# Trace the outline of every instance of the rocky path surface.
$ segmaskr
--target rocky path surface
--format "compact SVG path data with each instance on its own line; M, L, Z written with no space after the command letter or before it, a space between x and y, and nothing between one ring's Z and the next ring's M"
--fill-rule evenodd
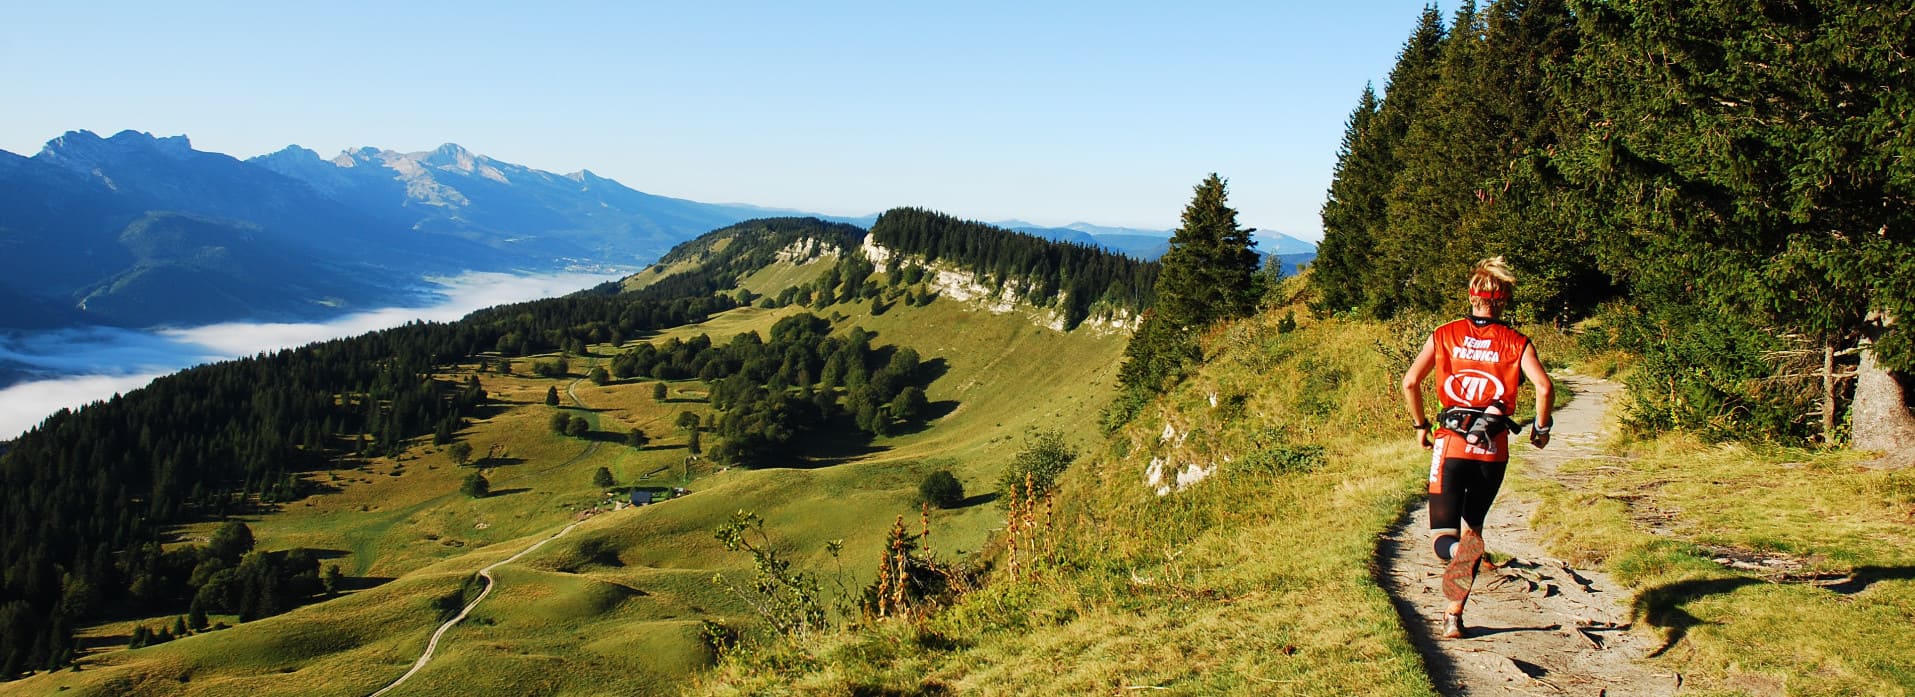
M1493 558L1509 560L1498 570L1485 569L1479 577L1463 618L1470 631L1460 640L1439 639L1445 600L1441 591L1442 563L1430 550L1426 507L1420 504L1379 544L1378 559L1383 583L1429 667L1436 687L1445 695L1673 695L1680 688L1680 677L1640 663L1657 646L1652 639L1629 631L1629 593L1600 571L1579 569L1547 555L1528 523L1537 503L1510 492L1508 484L1490 512L1484 537ZM1619 386L1604 380L1567 376L1557 379L1574 390L1577 398L1555 414L1552 444L1540 452L1527 444L1527 435L1510 438L1516 451L1510 475L1561 481L1556 471L1562 462L1603 455L1597 449L1604 417Z

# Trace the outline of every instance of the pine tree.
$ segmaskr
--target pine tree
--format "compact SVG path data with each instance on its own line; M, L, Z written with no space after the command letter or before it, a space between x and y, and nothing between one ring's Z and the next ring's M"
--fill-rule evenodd
M1389 193L1394 191L1410 128L1421 116L1425 102L1437 85L1439 64L1447 36L1440 13L1432 6L1423 9L1415 29L1406 41L1389 76L1384 97L1373 119L1364 125L1365 138L1358 141L1363 157L1375 160L1372 168L1390 180L1378 184L1384 191L1384 200L1358 198L1375 194L1364 186L1350 193L1350 204L1370 213L1353 217L1350 223L1362 227L1339 232L1352 238L1346 243L1338 241L1340 256L1350 259L1345 268L1364 275L1355 283L1361 290L1359 298L1370 315L1388 316L1395 311L1396 294L1394 290L1413 256L1422 252L1396 229L1387 204ZM1330 230L1326 221L1326 242Z
M190 604L187 623L189 627L195 631L202 631L206 629L209 624L207 615L202 602L197 598Z
M1479 87L1487 31L1473 1L1466 0L1455 14L1449 34L1443 42L1431 91L1412 119L1396 151L1398 169L1387 204L1389 234L1376 240L1381 258L1374 271L1380 276L1370 286L1380 316L1406 309L1436 310L1459 303L1470 261L1489 255L1475 226L1480 221L1473 215L1489 194L1483 190L1486 173L1494 171L1498 146L1507 125L1493 120L1483 102L1486 96Z
M1251 315L1261 294L1255 286L1254 275L1261 262L1249 229L1238 226L1236 211L1227 205L1226 183L1214 172L1195 187L1193 198L1184 211L1181 225L1170 240L1170 250L1159 260L1162 268L1156 290L1158 298L1155 309L1163 320L1183 332L1226 319Z
M1583 137L1583 121L1567 104L1575 85L1554 76L1567 71L1581 41L1575 18L1563 0L1504 1L1486 8L1487 39L1476 89L1483 93L1482 105L1495 123L1504 124L1502 137L1478 188L1485 192L1476 209L1480 234L1487 248L1482 256L1502 253L1522 273L1517 299L1517 314L1537 318L1572 319L1586 315L1616 294L1616 287L1597 265L1593 236L1576 218L1588 203L1574 194L1560 172L1559 153ZM1460 263L1475 262L1465 254Z
M1237 225L1236 211L1228 207L1225 182L1213 172L1195 188L1193 198L1184 211L1182 224L1170 242L1171 248L1160 261L1161 269L1155 285L1156 306L1145 313L1140 327L1129 340L1118 378L1124 393L1105 414L1105 427L1114 427L1128 421L1150 397L1165 389L1180 373L1180 367L1197 356L1195 332L1221 319L1247 316L1254 313L1262 293L1255 278L1260 259L1255 250L1250 230Z
M1310 281L1319 293L1314 309L1322 315L1362 307L1365 298L1364 283L1370 274L1372 247L1371 230L1381 227L1384 217L1384 200L1393 173L1388 167L1388 143L1372 129L1380 104L1370 86L1366 84L1357 106L1348 120L1328 196L1321 212L1324 235L1313 263Z
M1574 109L1590 116L1591 132L1566 158L1565 171L1586 198L1606 272L1628 279L1646 323L1679 337L1698 325L1738 333L1735 350L1673 354L1666 342L1643 342L1656 361L1638 377L1667 381L1637 397L1673 396L1661 411L1683 414L1685 404L1715 404L1717 409L1690 411L1673 422L1706 428L1724 414L1775 433L1818 430L1791 402L1803 396L1776 393L1774 377L1746 357L1786 347L1772 337L1789 334L1831 354L1873 338L1869 357L1890 370L1915 370L1915 338L1906 330L1915 307L1915 207L1911 207L1909 113L1915 113L1915 75L1906 68L1912 14L1864 4L1804 3L1749 7L1709 4L1674 9L1625 5L1584 7L1585 47L1570 78L1583 86ZM1818 399L1830 402L1840 390L1824 386Z
M322 587L327 595L335 595L341 590L344 582L343 575L338 565L334 564L326 567L321 577Z

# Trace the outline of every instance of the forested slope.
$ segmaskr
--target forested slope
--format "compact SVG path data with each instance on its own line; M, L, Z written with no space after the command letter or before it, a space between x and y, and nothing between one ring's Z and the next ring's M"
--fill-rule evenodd
M1 533L7 567L0 595L0 662L5 674L60 665L71 655L72 632L83 617L107 610L190 600L187 578L197 561L169 559L160 552L167 525L264 509L309 495L319 487L300 475L337 458L398 452L408 439L431 434L443 444L487 398L475 383L434 378L439 367L486 350L513 356L605 341L700 319L736 304L724 296L609 295L600 291L480 311L458 323L422 323L199 367L155 380L150 386L76 411L61 410L17 440L0 461L0 486L7 501Z
M974 274L995 289L1013 286L1018 297L1038 307L1057 307L1066 329L1074 328L1094 314L1136 316L1153 302L1158 266L1089 245L1051 241L1039 237L918 208L896 208L881 214L870 230L872 242L928 264L945 263Z
M1848 2L1671 5L1549 1L1464 4L1446 25L1434 9L1426 10L1399 55L1382 98L1366 88L1351 116L1323 214L1325 235L1312 279L1321 295L1316 310L1381 318L1414 311L1461 311L1461 281L1476 259L1505 254L1519 271L1518 313L1542 321L1601 320L1590 341L1643 356L1633 381L1631 421L1644 429L1694 429L1708 436L1835 442L1887 429L1915 434L1899 389L1887 397L1896 409L1856 404L1854 413L1886 415L1852 422L1850 405L1874 393L1853 393L1856 367L1865 381L1876 364L1905 376L1915 365L1906 319L1915 308L1915 142L1908 127L1915 85L1905 54L1915 23L1907 9Z

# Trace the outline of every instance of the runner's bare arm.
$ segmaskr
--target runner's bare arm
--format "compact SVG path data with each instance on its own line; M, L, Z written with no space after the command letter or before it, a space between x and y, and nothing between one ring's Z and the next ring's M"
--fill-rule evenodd
M1402 380L1401 387L1406 409L1412 425L1429 423L1424 415L1423 400L1421 387L1422 381L1433 371L1435 352L1433 338L1426 340ZM1419 429L1419 444L1426 449L1433 447L1428 428Z
M1526 347L1521 360L1521 369L1526 379L1536 386L1536 426L1543 429L1531 428L1531 443L1538 448L1547 447L1551 434L1546 430L1553 426L1552 406L1553 392L1553 383L1541 363L1533 344Z

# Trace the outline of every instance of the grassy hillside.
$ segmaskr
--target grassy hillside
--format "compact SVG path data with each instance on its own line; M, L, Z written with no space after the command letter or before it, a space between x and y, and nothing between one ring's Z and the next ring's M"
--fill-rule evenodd
M1092 452L1066 476L1054 508L1017 552L1026 570L1013 576L1001 536L986 551L993 568L986 587L911 618L859 622L841 630L737 651L697 682L697 694L1068 694L1158 692L1177 694L1432 694L1424 668L1370 570L1377 537L1417 501L1424 458L1400 433L1392 380L1421 328L1331 321L1278 332L1277 312L1214 331L1205 341L1207 363L1197 375ZM1634 626L1661 639L1648 669L1682 678L1683 694L1905 695L1914 690L1915 599L1915 477L1842 452L1703 442L1679 434L1619 439L1602 456L1563 465L1556 476L1574 487L1513 473L1513 493L1539 500L1535 524L1557 555L1576 564L1600 564L1631 589ZM1218 469L1196 485L1158 496L1147 479L1157 462L1174 471ZM1563 338L1539 331L1546 357L1574 357ZM1610 369L1616 355L1597 356Z
M703 462L684 472L686 434L670 425L680 411L706 412L705 385L694 380L670 383L666 401L654 402L649 378L596 385L579 377L620 349L593 345L562 380L532 377L534 357L516 360L512 375L478 371L476 362L448 368L441 377L478 377L496 405L458 434L481 457L498 445L504 453L485 467L494 495L475 501L457 492L464 474L440 447L418 442L396 457L371 459L316 476L334 490L249 521L263 549L312 546L364 587L286 614L138 650L123 650L132 626L171 624L172 616L115 622L86 631L94 651L74 670L0 684L0 694L366 694L405 671L440 618L435 600L454 593L475 570L521 550L605 499L590 479L598 467L609 468L622 485L688 485L696 493L664 504L603 514L524 560L495 572L501 585L467 622L448 633L435 660L404 690L411 695L444 692L610 694L665 691L711 659L698 631L705 616L744 621L748 609L710 582L714 572L740 579L750 561L722 551L712 532L736 510L756 510L803 565L834 569L824 543L843 539L843 582L854 589L870 581L883 537L895 515L916 515L916 486L933 469L952 469L973 494L988 489L1028 427L1057 428L1089 444L1101 401L1109 394L1124 338L1089 332L1061 333L1032 324L1017 314L996 315L947 299L921 307L895 307L875 318L864 303L818 309L841 331L855 325L877 332L876 344L909 345L944 371L926 392L940 415L921 431L831 449L810 468L718 471ZM933 514L943 549L977 550L999 522L995 508L976 496L972 506ZM739 331L760 331L798 309L742 308L644 340L707 334L720 341ZM546 389L557 388L563 406L594 425L588 440L552 434ZM770 283L802 283L811 269L788 265L755 276ZM654 439L637 452L616 439L635 426ZM210 524L180 530L183 541L209 535Z
M1326 321L1282 332L1280 310L1219 329L1205 339L1207 363L1200 372L1108 440L1095 446L1068 472L1025 557L1023 578L1011 578L1001 541L990 557L997 565L989 585L924 618L860 623L845 631L738 652L700 682L700 694L1091 694L1147 690L1183 694L1257 693L1425 695L1433 691L1387 597L1370 576L1375 541L1414 498L1426 459L1401 432L1394 383L1421 333L1414 328ZM1181 489L1175 482L1200 471L1208 476ZM1168 475L1152 483L1153 464Z
M1660 636L1662 668L1683 674L1697 694L1906 695L1915 687L1915 555L1915 476L1907 471L1870 469L1852 454L1734 445L1707 445L1679 434L1650 441L1614 443L1614 455L1565 467L1565 474L1590 481L1580 492L1528 479L1523 484L1541 496L1537 521L1559 556L1587 563L1599 563L1635 591L1635 620Z

